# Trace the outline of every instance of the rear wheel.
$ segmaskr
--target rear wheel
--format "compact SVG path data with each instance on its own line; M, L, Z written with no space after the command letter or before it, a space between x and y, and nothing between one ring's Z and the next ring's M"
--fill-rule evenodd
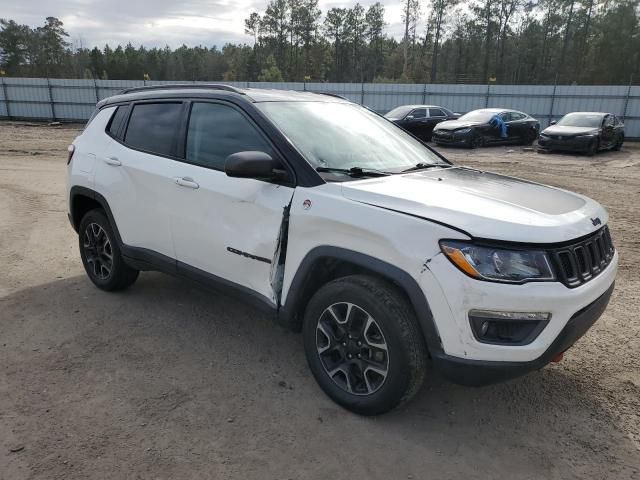
M99 209L94 209L85 214L80 224L79 231L79 245L81 257L85 270L90 279L98 288L108 291L113 291L125 289L135 282L140 272L128 266L124 261L113 230L103 210Z
M335 402L356 413L364 415L373 415L383 413L408 400L418 391L424 379L427 350L412 309L408 302L393 285L375 277L356 275L335 280L323 286L311 299L306 309L303 326L303 333L306 356L311 370L320 386Z
M536 139L538 135L535 129L532 129L527 131L523 137L522 136L521 143L523 145L532 145Z

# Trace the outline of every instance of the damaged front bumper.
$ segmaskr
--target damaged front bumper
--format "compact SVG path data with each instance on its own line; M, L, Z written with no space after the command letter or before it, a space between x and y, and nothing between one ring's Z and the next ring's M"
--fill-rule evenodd
M447 355L441 352L431 356L436 369L442 376L455 383L470 386L481 386L508 380L542 368L546 365L555 357L569 349L597 320L602 314L607 306L614 288L613 283L609 289L592 303L575 313L570 319L555 340L540 357L532 361L514 362L471 360Z

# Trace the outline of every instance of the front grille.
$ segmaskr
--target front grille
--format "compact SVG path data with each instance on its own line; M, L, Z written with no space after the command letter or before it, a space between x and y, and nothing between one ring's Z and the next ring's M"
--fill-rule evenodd
M576 243L550 250L551 257L555 264L557 273L560 281L571 288L584 284L602 272L610 263L613 258L615 251L608 227L606 226Z

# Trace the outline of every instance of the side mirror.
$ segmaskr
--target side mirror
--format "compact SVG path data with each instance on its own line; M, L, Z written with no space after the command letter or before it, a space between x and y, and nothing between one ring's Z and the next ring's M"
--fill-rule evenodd
M414 116L412 115L407 115L405 118L405 120L410 120L414 119Z
M550 126L554 125L558 122L555 120L551 120L549 123Z
M287 178L286 170L281 169L282 165L268 154L260 151L245 151L232 154L227 157L225 161L225 174L230 177L259 179L270 180L281 180Z

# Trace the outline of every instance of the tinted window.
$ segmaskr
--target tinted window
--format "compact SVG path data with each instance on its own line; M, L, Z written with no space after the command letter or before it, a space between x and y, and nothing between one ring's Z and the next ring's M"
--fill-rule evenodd
M128 106L120 106L116 108L116 112L113 114L108 127L108 133L114 137L118 137L118 133L120 132L127 115L128 111Z
M602 125L603 117L601 114L575 113L569 113L560 119L556 125L565 126L588 127L597 128Z
M401 119L405 117L411 109L410 107L406 106L400 106L393 109L384 115L386 118L393 119Z
M511 117L511 121L520 120L524 119L525 117L525 115L521 113L517 112L512 112L510 113Z
M411 112L411 114L412 116L417 119L420 118L425 118L426 116L426 109L416 109Z
M273 156L271 148L250 122L243 115L233 108L224 105L205 103L193 103L188 129L186 149L186 158L189 162L211 168L222 170L227 156L242 151L263 151Z
M126 133L125 143L136 148L163 155L174 155L174 141L179 128L182 103L159 103L157 104L139 104L134 106Z
M431 108L430 110L429 108L429 113L430 117L442 117L446 116L445 112L443 110L439 109L435 109Z

